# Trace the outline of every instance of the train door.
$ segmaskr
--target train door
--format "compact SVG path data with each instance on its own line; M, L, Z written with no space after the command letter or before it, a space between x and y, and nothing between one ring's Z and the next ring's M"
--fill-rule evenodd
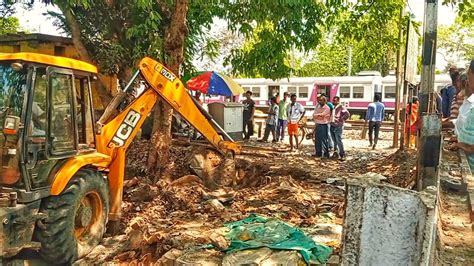
M274 86L268 86L268 99L269 101L271 97L276 96L278 99L278 97L280 94L280 86L278 85Z
M326 97L330 97L331 87L331 85L317 85L317 94L324 94Z

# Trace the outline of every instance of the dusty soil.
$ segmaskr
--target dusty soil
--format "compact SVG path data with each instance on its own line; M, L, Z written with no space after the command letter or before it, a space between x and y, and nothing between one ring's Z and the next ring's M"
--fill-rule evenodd
M474 265L474 234L467 209L467 197L466 193L462 193L456 192L442 188L441 195L440 222L441 232L439 232L439 253L438 264L441 265Z
M214 191L208 190L197 177L193 175L187 166L186 155L192 147L173 146L166 178L153 183L153 177L147 175L145 166L148 143L144 141L138 141L133 144L127 155L127 179L124 190L123 215L121 226L122 234L104 239L103 243L80 263L125 262L156 262L167 252L173 249L185 249L210 243L219 244L213 235L216 228L222 227L224 223L241 219L252 213L257 213L278 218L303 228L310 228L318 223L341 224L344 213L344 179L369 172L386 175L387 179L381 181L396 184L406 184L412 167L413 153L393 154L395 150L390 148L392 133L382 133L382 138L376 150L369 149L367 141L359 139L360 131L345 131L345 143L348 157L345 162L326 159L315 159L309 155L315 151L311 141L305 141L299 152L291 153L287 144L258 143L254 141L244 144L244 153L237 157L236 165L238 172L236 186L222 187ZM338 253L341 242L330 243Z
M448 167L444 173L439 177L441 178L439 210L438 239L438 252L437 265L474 265L474 226L471 222L469 213L467 192L455 185L446 185L447 181L451 183L456 181L461 183L462 175L459 166L460 159L457 152L444 151L442 157L444 164L442 167Z

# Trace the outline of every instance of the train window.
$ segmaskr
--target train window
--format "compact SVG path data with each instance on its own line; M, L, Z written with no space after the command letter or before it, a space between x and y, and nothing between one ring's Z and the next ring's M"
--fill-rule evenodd
M362 86L354 86L353 89L353 93L352 98L364 98L364 87Z
M396 95L396 87L394 86L384 86L384 98L387 99L395 99Z
M340 98L350 98L350 86L341 86L340 89Z
M251 91L251 88L246 86L242 86L242 89L245 91L242 93L242 97L245 98L245 95L247 91Z
M260 87L252 87L251 89L252 93L252 96L258 98L260 97Z
M301 98L307 98L308 96L308 87L304 86L302 86L298 88L298 97Z
M293 86L289 86L288 88L287 86L287 91L290 95L298 93L297 92L297 87Z

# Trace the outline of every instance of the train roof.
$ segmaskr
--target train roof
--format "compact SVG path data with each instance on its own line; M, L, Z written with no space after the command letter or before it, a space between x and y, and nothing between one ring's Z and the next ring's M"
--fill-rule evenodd
M371 82L376 79L380 79L380 76L346 76L338 77L334 76L332 77L295 77L283 79L275 80L267 79L263 78L233 79L238 83L243 86L248 85L268 85L291 84L301 84L324 83L353 83L354 81L361 82Z
M384 83L395 83L396 79L395 75L389 75L384 77L376 76L343 76L335 77L337 76L327 77L295 77L276 80L267 79L263 78L252 78L234 79L237 83L243 86L258 85L269 85L296 84L311 84L315 83L322 84L328 83L327 84L339 83L344 84L359 83L372 82L376 80L380 80ZM451 81L449 75L445 74L441 74L435 76L435 82L440 83L448 83ZM417 75L417 82L419 82L421 77L420 75Z
M451 81L449 75L445 74L437 74L439 75L435 75L435 82L440 83L450 83ZM396 76L394 75L387 75L389 76L385 76L382 80L383 83L395 83L396 81ZM421 75L417 75L416 78L417 82L420 82L421 79Z

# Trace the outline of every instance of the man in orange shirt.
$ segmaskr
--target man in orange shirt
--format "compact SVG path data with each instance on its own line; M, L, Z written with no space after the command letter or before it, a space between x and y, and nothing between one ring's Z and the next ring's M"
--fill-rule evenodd
M313 119L316 125L315 143L315 156L320 157L329 158L330 154L329 153L329 125L331 122L331 118L332 112L330 108L327 104L327 100L325 96L318 97L319 108L316 109L313 115Z

